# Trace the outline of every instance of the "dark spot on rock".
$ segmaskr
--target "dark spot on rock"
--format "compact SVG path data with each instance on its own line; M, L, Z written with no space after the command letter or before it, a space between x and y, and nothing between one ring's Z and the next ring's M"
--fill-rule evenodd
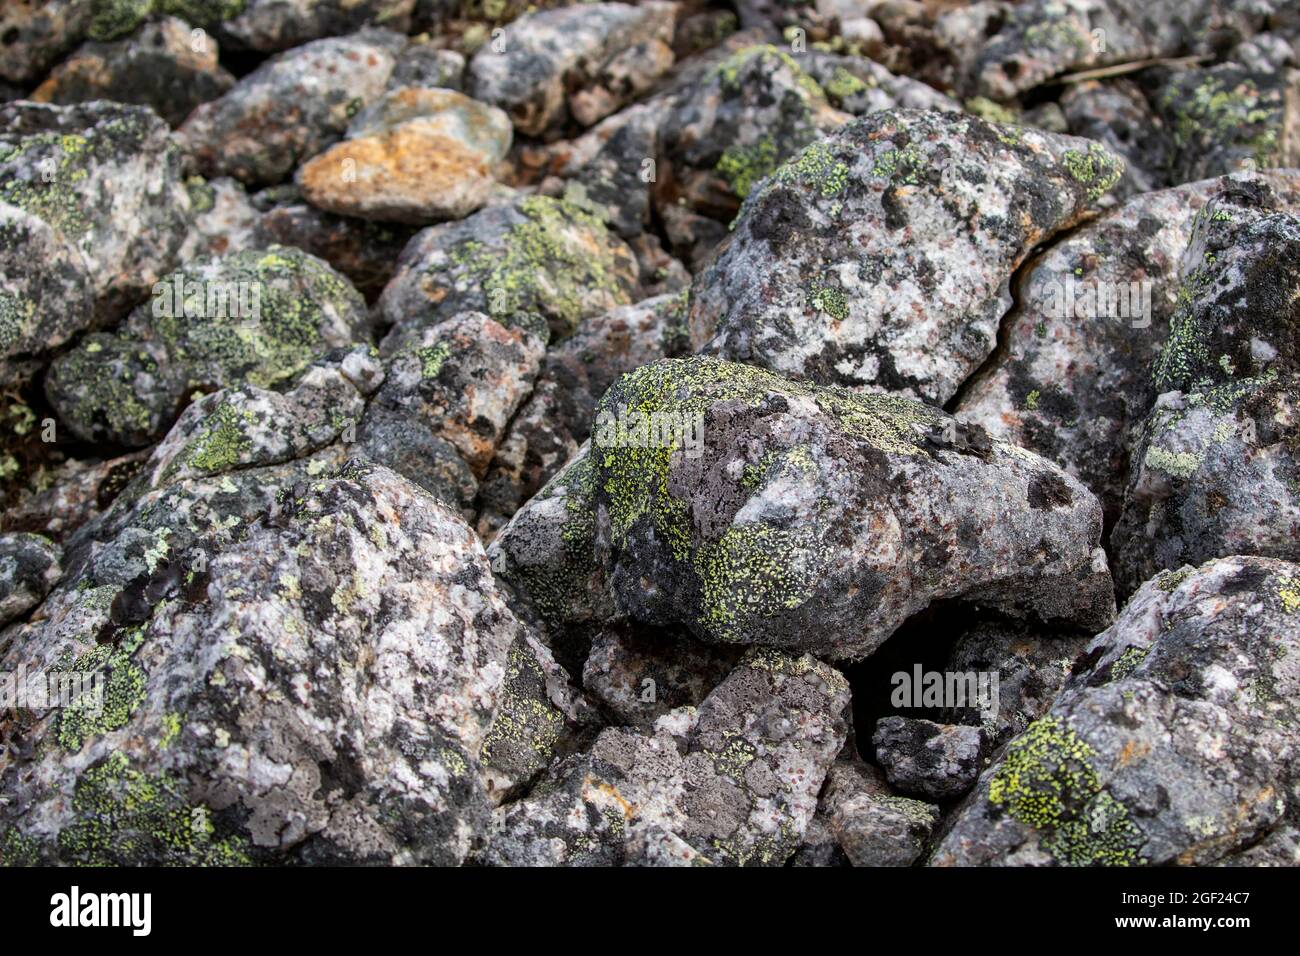
M1036 475L1029 483L1027 495L1028 502L1032 509L1040 510L1068 506L1073 502L1073 494L1068 484L1059 476L1049 473Z

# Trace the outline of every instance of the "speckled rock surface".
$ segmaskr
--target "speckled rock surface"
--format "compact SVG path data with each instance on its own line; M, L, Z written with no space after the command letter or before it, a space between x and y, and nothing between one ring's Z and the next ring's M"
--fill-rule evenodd
M78 331L119 316L150 289L158 278L173 268L191 216L189 198L182 184L180 155L168 138L167 127L150 110L101 102L65 107L18 102L0 108L0 213L6 232L0 310L6 330L0 338L5 356L57 347Z
M1120 177L1123 163L1097 144L1018 127L1001 127L964 115L900 110L873 114L814 144L773 174L746 200L730 243L712 266L695 277L691 315L692 341L706 352L826 384L869 385L944 403L995 348L999 320L1012 304L1007 279L1034 246L1079 221L1087 207Z
M67 426L84 439L137 447L159 437L194 391L243 382L264 387L288 378L326 351L363 339L366 320L363 300L344 278L314 257L289 247L273 247L193 262L162 281L159 294L133 312L120 333L99 333L86 337L52 364L45 384L47 397Z
M526 14L505 27L503 31L476 53L469 63L469 89L474 98L505 109L519 132L533 136L558 129L570 121L587 127L608 115L629 99L647 90L673 63L671 43L675 9L672 3L649 2L636 5L617 3L584 4Z
M1034 454L990 440L980 429L967 429L920 402L796 383L762 370L709 358L658 361L624 377L606 393L598 408L590 458L595 476L596 556L624 613L647 624L685 626L705 641L781 645L842 659L867 655L910 615L936 598L961 598L1082 626L1105 625L1114 611L1109 576L1097 545L1101 530L1100 506L1082 485Z
M35 534L2 534L0 538L0 626L7 625L40 604L62 575L61 550L53 541Z
M34 82L66 52L76 45L87 29L91 18L91 8L87 0L47 0L41 3L10 3L0 9L0 35L5 41L0 47L0 79L24 86Z
M938 724L928 720L891 716L878 722L871 738L877 763L882 766L891 787L906 795L937 801L959 797L973 786L981 769L983 739L979 727Z
M1295 259L1300 250L1300 218L1295 213L1294 193L1276 190L1270 181L1250 178L1231 182L1200 213L1183 259L1179 306L1171 320L1169 337L1154 371L1154 386L1160 393L1136 446L1122 514L1111 539L1120 588L1128 592L1160 570L1234 554L1259 554L1289 558L1299 557L1300 505L1296 482L1300 467L1295 450L1295 410L1300 372L1295 301L1300 282Z
M922 856L926 843L940 818L939 808L925 801L898 795L890 789L879 770L857 758L846 759L841 757L829 771L815 820L822 822L835 847L851 865L864 867L911 866Z
M23 773L5 777L6 855L71 862L320 862L457 863L482 842L491 802L487 784L506 705L509 663L525 633L497 596L484 554L465 524L392 472L353 464L310 480L273 511L242 525L230 544L187 577L177 557L147 551L140 577L115 580L112 564L97 563L79 588L62 590L47 620L16 641L5 662L50 668L100 667L107 676L102 714L76 707L41 716L22 731L32 744ZM173 489L194 508L207 499L202 483L183 481ZM99 629L108 643L93 643Z
M992 435L1035 451L1065 467L1101 498L1111 521L1118 517L1129 467L1129 455L1139 430L1157 395L1150 371L1161 353L1181 287L1180 264L1198 214L1229 182L1215 179L1137 196L1103 217L1079 229L1028 265L1017 287L1016 304L1002 324L1005 345L962 395L956 414L960 419L981 425ZM1270 174L1261 178L1294 205L1300 178Z
M1300 566L1271 559L1235 557L1163 574L1143 585L1113 626L1096 637L1051 710L1008 746L1003 756L982 776L977 789L937 847L930 862L943 865L1209 864L1260 839L1282 822L1295 798L1297 647L1300 637L1296 584Z
M171 16L146 25L129 37L109 43L88 42L67 59L31 94L34 101L69 104L101 99L150 107L174 127L180 124L198 104L219 98L235 84L235 77L219 65L219 49L214 39L196 43L188 24Z
M405 39L385 31L368 31L351 37L319 40L276 56L242 79L222 98L198 107L178 131L180 143L197 170L206 177L229 175L251 185L272 184L285 179L297 165L321 151L344 132L353 116L383 93Z
M432 227L417 234L403 251L395 275L379 301L381 316L394 327L385 346L390 350L422 328L466 310L504 318L523 313L542 314L557 339L573 333L582 320L631 302L637 279L636 263L629 249L596 218L570 202L539 196L487 208L459 222Z
M664 716L654 734L621 728L604 730L590 751L560 763L538 794L502 808L485 856L486 862L509 865L609 865L625 861L628 843L645 844L644 827L653 826L678 839L656 839L657 846L676 846L689 862L698 854L704 861L737 865L779 865L794 853L813 816L821 783L844 741L848 687L841 674L814 659L765 650L751 652L702 703L682 738L665 728L679 712Z

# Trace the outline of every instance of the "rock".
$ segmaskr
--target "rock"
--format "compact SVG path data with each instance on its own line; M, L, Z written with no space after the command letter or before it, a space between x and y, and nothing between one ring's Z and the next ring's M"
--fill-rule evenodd
M962 112L962 104L924 83L906 76L895 75L879 63L861 56L840 55L813 51L800 60L807 72L821 87L832 106L854 116L862 116L879 111L897 108Z
M319 260L296 249L273 247L195 261L163 280L153 300L136 308L120 333L89 335L52 364L45 385L48 399L69 429L81 439L138 447L158 437L195 390L244 383L265 387L289 378L330 349L365 339L366 318L362 299L345 279Z
M367 221L328 213L301 202L295 194L282 203L273 204L261 215L254 233L254 246L283 245L296 246L324 260L350 280L369 302L373 302L392 278L399 256L416 231L413 227Z
M697 642L684 635L614 625L601 630L593 642L582 672L583 687L622 725L651 730L658 718L679 707L699 707L706 697L736 665L740 653L729 649L720 650Z
M323 38L351 33L369 24L401 32L408 29L417 0L264 0L226 0L232 13L221 17L219 33L241 47L266 52L283 50ZM184 5L193 6L195 0L180 0ZM178 0L162 0L164 6Z
M1133 442L1156 396L1150 372L1160 353L1178 297L1181 254L1191 237L1192 226L1207 201L1224 189L1227 181L1213 180L1137 196L1060 241L1027 266L1020 280L1016 302L1002 325L1006 345L962 394L956 413L960 419L983 426L990 434L1039 453L1069 470L1101 498L1110 524L1119 516ZM1266 177L1272 187L1294 196L1300 179L1279 174Z
M274 244L260 241L258 228L263 215L253 204L243 185L235 179L223 177L209 181L196 176L186 182L194 215L193 223L178 256L179 262L186 263L195 259L212 256L219 256Z
M37 607L62 576L61 550L55 543L39 535L21 534L0 534L0 626L7 625Z
M1203 69L1157 71L1149 81L1150 99L1168 130L1172 145L1170 161L1172 181L1178 183L1239 171L1276 167L1290 167L1300 164L1300 70L1284 69L1255 72L1235 63L1222 63Z
M943 708L943 720L982 728L989 743L988 752L995 753L1047 711L1068 677L1075 661L1090 641L1090 636L1043 634L1033 629L986 623L972 628L957 641L944 668L945 673L963 676L967 688L972 677L976 682L975 687L988 687L996 698L990 701L968 700L966 706Z
M1270 558L1232 557L1165 574L1142 585L1113 626L1096 637L1048 714L1030 726L986 773L930 860L937 865L1169 865L1201 865L1216 862L1267 837L1294 810L1297 667L1300 566Z
M673 100L661 132L663 159L656 178L656 199L675 247L680 250L700 245L710 249L726 234L722 228L698 224L685 213L726 224L733 218L742 201L758 183L806 145L846 123L851 117L829 105L824 91L790 54L768 43L741 49L711 69L699 83L682 89ZM703 261L699 252L687 256L693 262Z
M194 42L188 23L169 17L146 25L126 39L109 43L87 43L65 61L31 94L32 101L71 104L101 99L150 107L172 126L179 126L197 105L219 98L235 84L235 78L219 65L217 47L214 41Z
M167 127L148 109L101 102L65 107L19 102L0 107L0 223L9 234L2 245L6 250L31 244L27 251L0 253L4 270L0 306L8 330L1 338L5 356L53 349L89 326L116 319L173 268L190 219L189 201L180 177L181 158L169 139Z
M474 98L505 109L519 132L532 136L559 130L571 120L585 127L594 124L646 90L673 64L671 44L676 5L653 0L636 6L620 3L584 4L525 14L505 27L501 33L474 55L469 64L469 87Z
M877 724L872 739L877 763L883 767L890 785L905 794L940 801L960 797L973 786L981 769L983 735L977 727L939 724L926 720L893 716L881 719Z
M463 461L476 480L484 475L515 411L531 391L545 352L545 327L505 327L482 314L470 312L427 329L387 361L385 381L363 418L359 438L368 456L398 470L453 506L468 507L473 497L449 496L436 464L419 455L412 461L410 449L443 446Z
M1136 444L1122 513L1111 538L1118 583L1126 593L1160 570L1234 554L1257 554L1288 558L1299 557L1300 499L1289 475L1297 473L1294 418L1300 378L1294 299L1300 286L1296 257L1300 252L1300 218L1295 213L1294 178L1275 189L1276 179L1231 179L1198 216L1182 265L1183 283L1165 347L1155 368L1154 388L1161 393Z
M396 863L456 865L482 842L491 806L481 752L501 711L511 650L526 634L497 594L481 547L461 520L391 471L354 464L306 483L283 511L247 523L244 533L186 580L183 564L162 556L124 590L103 580L110 566L90 568L80 588L69 588L40 627L23 634L4 657L5 669L94 671L105 677L105 705L100 715L74 704L23 729L32 745L3 776L0 822L7 829L6 858L103 864L221 863ZM170 491L220 509L223 495L204 499L204 482L185 482ZM252 474L275 481L265 469Z
M91 5L84 0L47 0L41 3L6 3L0 11L0 79L25 87L39 80L62 55L77 45L85 34L91 20Z
M367 219L415 224L465 217L486 203L495 180L492 171L509 150L512 132L507 115L452 91L407 87L389 92L358 114L349 128L349 138L303 165L297 176L305 199L324 210Z
M485 514L480 518L480 533L497 529L568 461L590 434L597 401L621 374L662 357L675 357L689 352L685 331L686 295L662 295L585 320L574 334L549 349L531 396L515 417L492 462L480 496Z
M590 751L559 763L531 796L501 809L484 861L495 865L610 865L624 862L630 842L642 861L702 858L727 865L780 865L793 854L813 816L821 783L845 739L846 727L842 714L848 703L848 683L836 671L808 656L796 657L773 651L754 651L702 702L694 728L687 732L682 753L663 723L654 735L622 728L603 730ZM673 851L647 854L644 826L661 830L653 845Z
M117 495L138 471L145 457L144 453L137 452L108 459L73 459L52 468L47 476L48 487L31 489L7 502L0 527L3 531L33 533L61 543L110 505Z
M200 105L178 130L178 141L199 172L207 177L232 176L252 186L280 182L301 162L322 151L343 133L352 117L383 93L405 38L383 31L366 31L350 37L314 41L271 58L241 80L222 98Z
M512 519L493 540L489 551L495 575L513 594L512 605L525 620L536 621L553 633L571 627L589 627L614 617L614 607L604 582L604 572L594 559L593 540L595 528L594 496L597 473L587 444ZM585 649L576 659L579 664L585 656ZM552 635L550 644L557 646L557 639Z
M381 317L396 328L384 345L390 353L422 329L466 310L503 318L522 313L538 313L546 319L556 339L572 334L583 320L632 301L637 267L630 251L592 215L565 201L535 195L504 206L491 206L462 221L432 227L417 234L402 253L395 275L379 300Z
M1106 81L1088 81L1070 85L1061 97L1060 104L1071 134L1098 141L1125 161L1125 173L1110 192L1121 201L1137 194L1164 188L1172 184L1169 168L1173 160L1174 145L1163 120L1155 113L1139 85L1125 77ZM1198 177L1183 177L1180 182Z
M830 768L819 806L817 819L823 821L827 832L848 862L855 866L911 866L921 857L928 841L940 818L939 808L927 802L894 794L886 784L879 770L857 759L841 759Z
M389 89L393 90L405 87L427 87L463 91L466 62L464 55L454 50L436 47L432 41L421 41L414 39L399 57L389 80Z
M1012 304L1007 279L1035 246L1081 220L1088 206L1119 178L1123 164L1098 144L1017 127L1002 127L959 114L898 110L873 114L806 148L747 198L728 246L711 266L697 275L692 289L691 334L697 349L821 383L879 387L943 404L994 350L999 320Z
M839 659L860 658L878 647L904 620L937 598L959 598L1002 610L1082 626L1104 626L1114 613L1111 586L1097 543L1101 529L1100 505L1082 485L1031 453L996 442L922 404L898 397L861 394L786 380L763 370L702 357L655 362L620 379L600 401L592 442L597 561L605 571L621 612L650 625L685 627L706 642L773 644Z

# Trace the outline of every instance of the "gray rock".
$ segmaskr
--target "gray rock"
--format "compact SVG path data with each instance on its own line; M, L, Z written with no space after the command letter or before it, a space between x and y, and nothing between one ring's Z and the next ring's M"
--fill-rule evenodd
M1150 370L1158 359L1179 297L1181 256L1190 239L1193 225L1206 202L1228 186L1227 180L1213 180L1137 196L1061 240L1029 264L1019 280L1016 303L1002 323L1004 346L963 392L956 413L960 419L981 425L992 435L1037 452L1066 468L1100 497L1112 524L1119 514L1133 445L1156 396ZM1295 202L1300 178L1276 173L1263 176L1273 189Z
M432 41L420 42L416 39L400 55L389 80L389 88L414 87L442 88L463 92L466 61L464 55L454 50L436 47Z
M940 810L931 803L895 794L886 784L880 771L858 759L846 759L842 757L832 767L827 777L816 819L823 821L827 831L849 863L860 867L911 866L921 857L940 817Z
M60 547L47 538L33 534L1 534L0 539L0 626L6 625L35 608L58 582L62 575Z
M532 136L560 129L571 120L583 126L590 126L649 88L673 64L671 42L676 6L670 3L650 2L633 6L621 3L584 4L528 13L513 22L476 53L469 63L469 87L474 98L505 109L520 132Z
M265 52L272 52L302 45L309 41L351 33L369 24L405 33L409 26L417 0L280 0L223 0L230 12L221 10L222 3L216 5L221 15L219 23L214 24L220 35L232 41L233 45ZM185 6L207 6L190 0L179 0ZM178 0L161 0L162 5L176 4Z
M1096 637L1048 714L1030 726L985 774L930 860L937 865L1204 865L1250 847L1284 823L1295 799L1296 691L1300 682L1299 565L1265 558L1231 557L1165 574L1142 585L1113 626Z
M56 348L79 331L118 318L173 267L190 221L189 199L182 184L180 156L169 139L167 127L151 110L102 102L66 107L21 102L0 107L0 224L7 232L0 256L0 311L6 331L0 338L4 357Z
M250 185L272 184L284 179L303 161L315 155L338 138L359 111L383 93L405 39L387 31L365 31L352 37L318 40L273 57L237 83L233 89L219 99L199 106L178 130L178 141L197 170L206 177L232 176Z
M31 99L41 102L71 104L101 99L150 107L172 126L178 126L197 105L220 97L234 85L236 78L218 64L219 49L211 38L196 43L189 24L170 16L148 24L126 38L108 43L88 42L67 59L32 93Z
M1300 504L1293 476L1297 473L1293 423L1300 369L1295 310L1290 304L1300 288L1300 216L1295 215L1294 188L1274 188L1274 179L1229 180L1220 194L1201 211L1183 260L1179 307L1171 319L1169 338L1155 368L1154 387L1161 392L1136 445L1122 514L1111 536L1118 583L1127 592L1158 571L1235 553L1299 558Z
M41 3L7 3L0 10L0 35L5 41L0 47L0 79L25 87L39 80L62 55L77 45L84 36L92 18L92 4L84 0L47 0Z
M868 655L911 615L937 598L952 598L1081 626L1104 626L1114 613L1111 586L1097 543L1101 529L1101 507L1083 486L1036 455L989 439L979 428L967 429L926 405L898 397L861 394L786 380L760 369L702 357L658 362L638 369L612 386L599 404L590 457L595 487L596 555L622 612L649 625L686 627L706 642L772 644L842 659Z
M583 320L632 301L636 285L636 263L628 247L592 215L566 201L535 195L504 206L491 206L462 221L435 226L418 233L403 251L394 277L378 301L383 320L396 327L383 346L389 352L423 328L465 311L477 311L511 322L508 317L528 313L543 315L556 339L572 334Z
M31 744L0 780L0 821L6 829L6 858L87 863L459 863L482 841L491 809L490 782L519 784L497 751L508 723L535 711L509 703L509 661L526 634L501 601L480 545L461 520L394 473L353 463L311 479L302 467L232 472L248 488L284 489L300 482L285 507L253 518L202 566L179 561L164 542L145 552L140 576L116 585L109 553L59 593L42 624L23 632L4 657L5 669L94 671L105 677L103 711L75 704L23 728ZM215 482L187 480L139 499L118 536L118 546L149 524L156 505L186 503L168 514L177 540L201 504L219 516L229 499Z
M582 672L582 686L620 724L650 730L658 718L680 707L698 707L709 693L722 681L737 663L739 651L735 649L717 649L693 640L689 636L640 628L612 625L602 629L593 641Z
M893 716L878 720L872 739L877 763L883 767L890 785L905 794L940 801L959 797L973 786L982 767L983 735L977 727L939 724L926 720Z
M263 387L288 379L330 349L366 339L365 303L347 281L319 260L296 249L273 247L190 262L183 270L164 279L153 300L135 309L120 333L89 335L52 364L45 384L47 396L64 423L81 439L138 447L158 438L195 390L245 382Z
M194 215L193 223L179 254L179 261L185 263L198 258L223 255L274 244L260 241L258 229L262 214L254 205L242 183L226 176L209 181L195 175L186 182Z
M1112 195L1121 200L1172 185L1169 166L1173 162L1174 144L1163 120L1155 112L1138 84L1126 77L1102 81L1088 81L1070 85L1061 96L1060 104L1071 134L1099 141L1126 162L1124 175L1112 190Z
M1088 206L1120 177L1123 163L1098 144L1017 127L1002 127L960 114L901 110L875 113L808 147L749 194L730 241L715 263L696 277L692 292L691 331L694 345L712 354L827 384L868 385L944 403L995 348L999 320L1012 304L1007 280L1033 247L1080 220Z
M794 853L814 814L821 783L845 739L848 686L841 674L808 656L794 657L776 651L754 650L702 703L678 750L678 739L664 723L680 712L665 715L654 734L618 728L604 730L589 751L559 763L532 795L499 811L496 829L483 859L497 865L612 865L626 861L630 847L637 863L708 862L730 865L781 865ZM661 831L648 840L645 826Z

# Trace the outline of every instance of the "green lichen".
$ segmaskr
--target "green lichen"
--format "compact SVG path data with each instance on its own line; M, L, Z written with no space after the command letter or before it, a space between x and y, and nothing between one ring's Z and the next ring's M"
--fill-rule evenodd
M1173 452L1157 446L1150 446L1144 458L1144 463L1149 467L1154 468L1178 479L1187 480L1194 476L1203 462L1204 456L1189 452Z
M84 202L73 187L89 178L88 168L101 144L81 134L45 132L24 137L18 145L10 148L0 147L0 165L14 164L20 157L37 174L33 177L0 176L0 201L13 205L45 221L74 241L81 239L91 230L92 222L87 216Z
M1157 586L1166 593L1171 593L1175 590L1193 573L1194 569L1190 566L1186 566L1177 570L1165 572L1158 577Z
M732 93L740 92L743 85L741 74L754 63L762 63L761 69L769 72L784 67L792 74L797 88L809 99L825 101L825 93L820 85L804 71L790 54L771 44L758 44L737 51L713 69L711 76L719 80L725 91Z
M91 39L102 42L118 39L132 33L153 14L175 16L192 25L208 27L234 17L244 11L247 0L93 0L88 34Z
M1282 575L1279 579L1278 595L1285 613L1292 614L1300 609L1300 579Z
M866 92L869 88L867 83L841 66L837 66L825 84L824 89L826 93L833 101L840 103L862 93Z
M1150 648L1128 647L1112 665L1110 671L1110 681L1123 679L1133 673L1147 658Z
M815 286L809 295L809 302L815 309L841 321L847 318L849 313L849 307L846 297L841 289L828 286Z
M245 426L255 418L251 411L239 409L228 402L221 402L205 422L199 432L187 445L180 456L189 466L203 473L214 474L227 470L239 464L251 450L252 443L245 433Z
M564 716L550 701L546 694L546 677L539 663L522 642L517 641L510 650L496 713L481 746L480 761L486 768L501 766L526 775L539 771L550 763L564 723Z
M964 104L966 111L986 121L1007 125L1015 125L1018 121L1019 117L1013 110L986 97L978 96L966 100Z
M608 241L608 231L601 220L572 202L545 196L530 196L517 205L525 220L510 229L501 248L489 248L475 241L462 242L448 253L454 265L477 277L491 314L505 324L513 324L512 314L539 312L546 316L557 339L572 334L589 310L592 293L601 291L618 304L630 301L629 292L617 280L617 261Z
M1096 201L1117 183L1122 178L1125 168L1123 160L1115 156L1098 143L1089 143L1087 150L1068 150L1062 155L1061 163L1070 176L1087 188L1087 195L1090 201Z
M0 867L26 867L38 865L39 860L39 843L35 840L24 836L17 829L7 829L0 838Z
M421 374L424 379L432 379L438 376L446 360L450 357L451 349L449 343L440 341L431 346L423 347L417 350L417 356L421 365Z
M1044 832L1041 846L1059 862L1066 865L1130 865L1139 861L1137 852L1142 836L1130 819L1126 808L1103 789L1092 761L1095 750L1059 717L1050 714L1034 722L1009 745L1002 762L989 783L988 800L992 805L1002 807L1018 822Z
M57 835L58 844L65 858L80 864L98 866L154 864L173 865L246 865L249 861L247 841L236 837L218 838L208 808L189 803L184 782L166 773L146 774L133 768L125 754L115 752L96 765L82 772L77 782L72 802L73 821Z
M1175 143L1182 149L1229 143L1239 146L1260 166L1272 165L1279 151L1279 131L1282 127L1283 107L1280 98L1272 102L1262 94L1255 80L1232 67L1212 70L1203 75L1193 74L1175 80L1160 102L1172 118L1171 127Z
M908 185L919 185L924 165L924 158L918 149L909 145L901 149L888 149L878 156L872 170L873 175L888 179L896 179Z
M833 198L848 184L849 166L838 158L832 147L821 141L816 141L808 146L773 174L772 180L785 184L800 184L810 187L823 198Z
M96 675L103 681L101 693L83 693L60 711L56 739L67 751L77 752L88 739L120 728L126 725L145 699L146 674L134 661L135 654L143 642L144 628L135 628L123 634L116 646L98 645L69 663L57 663L51 670L57 674L70 672L85 675Z
M727 183L733 193L739 198L747 197L754 185L769 175L779 165L777 145L772 137L765 136L753 144L733 144L726 149L716 165L715 170Z

